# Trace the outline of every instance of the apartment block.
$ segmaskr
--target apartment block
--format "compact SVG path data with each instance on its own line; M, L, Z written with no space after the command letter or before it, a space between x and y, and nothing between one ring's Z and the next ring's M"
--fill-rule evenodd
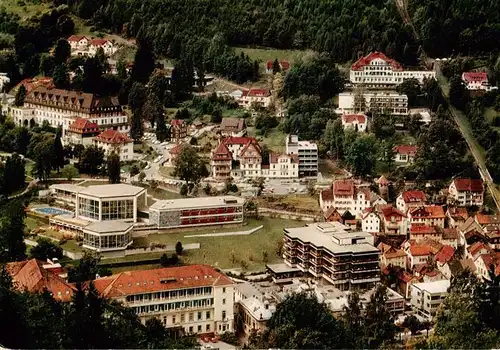
M353 92L344 92L339 94L338 107L337 113L345 114L361 113L372 112L404 116L408 114L408 97L404 94L400 94L395 91L367 91L362 93L363 100L355 102L356 98L356 94Z
M121 302L135 312L144 324L149 318L157 318L161 320L165 327L182 331L187 334L222 333L234 330L234 286L231 280L208 265L190 265L186 266L144 270L127 271L107 277L96 279L94 283L96 288L104 297Z
M316 143L309 141L299 141L298 135L286 135L286 154L298 155L299 161L299 176L317 176L318 170L318 148Z
M426 317L430 318L436 314L438 308L442 303L448 293L448 289L450 285L450 280L440 280L436 281L423 283L416 283L412 284L411 299L411 305L418 313Z
M374 239L371 234L363 232L348 232L345 226L337 222L329 222L327 223L309 224L305 227L284 229L284 252L283 256L286 264L292 267L296 267L303 272L316 278L323 279L341 290L361 290L372 288L380 280L379 257L380 252L374 245Z

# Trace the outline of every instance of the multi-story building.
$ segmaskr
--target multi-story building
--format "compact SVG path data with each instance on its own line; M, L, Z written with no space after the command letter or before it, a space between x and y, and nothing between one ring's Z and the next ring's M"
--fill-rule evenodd
M462 75L462 80L468 90L487 90L491 89L491 86L488 81L488 76L486 72L464 72Z
M253 88L242 92L242 97L238 100L238 104L244 108L250 108L253 106L257 106L262 108L266 108L270 106L271 102L271 91L268 89L261 89Z
M243 198L234 196L221 196L217 197L205 197L165 200L161 200L154 203L149 209L149 223L159 229L166 229L178 227L186 227L216 225L240 223L244 220L244 205L245 201Z
M408 222L407 217L404 213L390 205L386 205L380 209L383 225L383 232L387 235L401 235L406 236L408 229Z
M177 119L173 119L170 123L171 139L175 141L176 143L180 143L187 135L187 124L183 121L185 120Z
M381 251L380 260L380 265L382 269L388 266L399 267L405 269L407 262L407 255L404 250L395 248L382 242L376 247Z
M394 155L394 161L398 163L408 164L409 163L413 163L417 150L417 146L413 145L398 145L393 147Z
M233 160L232 155L225 143L221 141L216 149L212 151L211 158L211 175L214 179L219 180L223 180L227 179L231 177L232 163Z
M100 134L99 126L95 123L91 122L87 119L83 118L76 118L72 124L71 123L65 133L63 140L64 144L69 144L73 145L80 144L86 146L91 145L94 137Z
M234 284L229 278L207 265L189 265L187 266L174 267L146 270L138 270L123 272L107 277L95 279L94 284L97 290L103 297L118 301L133 310L143 323L152 318L157 318L168 328L182 331L187 334L222 333L234 330Z
M424 240L425 238L429 238L434 239L438 241L441 240L442 235L442 231L435 229L437 228L433 226L421 225L412 225L409 231L409 236L410 240L413 240L417 242Z
M298 136L296 135L286 135L286 153L294 155L294 154L298 155L299 161L299 176L317 176L318 170L318 148L316 143L309 141L299 141Z
M254 286L247 282L235 284L235 312L240 318L241 322L239 323L240 329L237 330L248 336L254 331L261 332L265 330L267 326L267 322L271 317L276 308L274 301L270 298L266 297L266 294L261 292Z
M411 305L419 314L425 317L430 318L436 314L438 308L444 301L448 293L448 289L450 285L450 280L440 280L438 281L412 284L411 299Z
M445 223L445 218L446 218L444 210L442 206L434 205L428 205L426 206L414 207L408 211L408 216L411 228L416 225L437 226L444 229Z
M223 118L220 126L220 130L223 136L236 136L234 137L243 136L246 132L246 126L245 119L243 118Z
M239 154L240 168L241 173L246 177L261 177L262 171L262 158L260 146L256 143L248 142L242 149Z
M365 56L360 58L351 66L350 73L350 80L354 85L362 84L365 86L375 88L393 88L407 79L414 78L418 80L421 85L425 79L435 79L436 73L422 68L416 69L409 69L405 70L397 61L389 58L384 54L380 52L373 52Z
M417 207L425 205L426 200L426 196L424 192L419 190L411 190L400 193L396 200L396 205L397 209L406 214L410 208Z
M372 288L380 280L379 257L379 251L374 245L374 238L371 234L363 232L349 232L345 230L345 226L336 222L309 224L304 227L284 229L284 252L283 256L286 264L292 267L296 267L303 272L316 278L323 279L341 290L358 290Z
M85 36L77 35L71 35L67 40L70 45L71 49L71 56L94 56L99 48L102 48L104 52L108 57L112 55L118 50L115 46L110 40L104 39L92 39Z
M109 129L104 131L94 138L92 142L95 145L103 149L105 157L106 157L113 152L120 156L120 161L133 160L133 140L129 138L126 134L119 132L115 130Z
M269 178L299 178L299 160L298 155L294 154L283 154L272 152L269 155L269 166L265 165L262 165L262 176Z
M359 132L363 132L367 131L368 120L366 115L362 114L345 114L347 115L342 115L341 119L344 130L349 128L355 130Z
M408 99L407 95L398 93L394 91L375 91L371 92L367 91L360 95L361 102L357 100L356 93L352 92L344 92L339 94L338 104L339 106L337 112L343 114L362 113L371 112L405 116L408 115Z
M353 215L360 218L364 210L371 207L370 196L370 192L368 188L355 186L354 181L352 180L338 180L333 182L332 186L329 188L320 192L320 206L324 212L331 208L336 208L341 213L348 211Z
M128 119L116 97L98 97L94 94L58 89L50 89L43 86L38 86L28 93L25 99L23 107L16 107L12 108L12 118L17 125L27 125L34 122L40 125L46 120L51 127L57 127L61 126L63 130L63 135L76 118L83 118L88 119L91 123L96 123L101 130L112 129L127 133L129 129Z
M380 232L380 219L378 215L374 212L372 208L366 208L362 213L361 217L362 231L372 233L376 233Z
M450 201L459 206L482 206L483 202L484 188L482 179L468 179L464 178L462 179L454 179L450 185L448 189L448 196Z

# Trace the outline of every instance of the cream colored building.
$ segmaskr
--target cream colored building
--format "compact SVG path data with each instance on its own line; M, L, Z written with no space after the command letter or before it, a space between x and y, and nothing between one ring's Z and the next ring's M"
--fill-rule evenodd
M107 277L96 279L94 283L96 288L104 297L121 302L135 312L143 323L152 318L157 318L168 328L181 330L188 334L221 333L234 331L234 284L229 278L207 265L190 265L186 266L144 270L138 270L123 272Z
M133 140L129 138L126 134L119 132L115 130L109 129L96 136L91 143L103 149L106 157L114 152L119 155L121 161L133 160Z

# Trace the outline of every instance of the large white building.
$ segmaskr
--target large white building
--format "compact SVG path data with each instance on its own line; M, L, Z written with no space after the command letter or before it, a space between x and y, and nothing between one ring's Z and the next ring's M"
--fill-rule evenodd
M484 187L482 179L475 179L465 178L461 179L457 178L452 181L448 189L448 199L456 205L459 206L482 206L483 204Z
M229 278L207 265L189 265L185 266L146 270L138 270L123 272L107 277L95 279L94 283L97 290L104 297L121 302L135 312L143 323L152 318L158 318L167 329L180 330L186 334L207 334L230 332L234 331L234 284Z
M429 318L435 315L439 306L442 304L448 293L448 289L450 285L450 280L440 280L436 281L423 283L416 283L412 284L411 297L411 306L420 314Z
M362 96L365 102L356 100L356 93L352 92L344 92L339 94L338 105L337 112L343 114L364 113L369 112L386 113L394 115L408 115L408 99L407 95L398 93L394 91L366 91L361 93L360 97Z
M309 141L299 141L298 135L286 135L286 153L293 155L298 155L299 163L299 176L317 176L318 170L318 148L316 143Z
M105 39L92 39L85 36L77 35L71 35L67 40L70 45L71 49L71 56L94 56L99 48L102 48L104 52L107 56L111 56L117 51L117 47L109 40Z
M425 79L434 79L436 75L435 71L431 71L423 69L404 69L401 64L394 60L389 58L384 54L380 52L373 52L365 56L360 58L351 66L350 73L350 80L354 85L362 84L367 87L378 88L393 88L402 83L405 79L415 78L422 84Z
M40 126L45 120L53 127L62 127L64 133L77 118L83 118L88 119L91 123L96 123L101 130L112 129L127 133L129 129L128 117L123 111L116 97L99 97L93 94L67 90L55 89L50 89L43 86L38 86L28 93L25 99L23 107L13 107L11 110L12 117L16 125L29 125L32 120Z
M324 212L331 208L335 208L342 216L347 210L351 214L361 219L362 214L365 209L371 208L371 194L368 187L356 187L353 180L338 180L333 183L331 187L320 192L320 206Z

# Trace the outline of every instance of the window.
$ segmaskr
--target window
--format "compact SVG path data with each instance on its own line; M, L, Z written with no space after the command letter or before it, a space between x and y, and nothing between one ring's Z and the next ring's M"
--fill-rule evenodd
M226 300L224 297L222 300L222 304L225 305L226 304Z
M201 332L202 330L202 326L200 325L198 325L198 332Z
M206 318L207 320L210 319L211 315L210 311L207 311L206 314Z
M224 311L226 310L222 311L222 319L225 320L226 318L226 311Z
M202 312L198 312L197 317L198 320L201 320L202 318Z
M189 329L189 333L193 333L193 326L190 326Z
M226 287L223 287L222 290L223 293L226 293Z
M206 327L206 331L209 332L210 330L210 324L207 324Z
M183 312L180 317L180 322L183 323L184 323L185 319L185 315Z
M173 315L172 318L172 323L175 324L176 322L176 315Z

